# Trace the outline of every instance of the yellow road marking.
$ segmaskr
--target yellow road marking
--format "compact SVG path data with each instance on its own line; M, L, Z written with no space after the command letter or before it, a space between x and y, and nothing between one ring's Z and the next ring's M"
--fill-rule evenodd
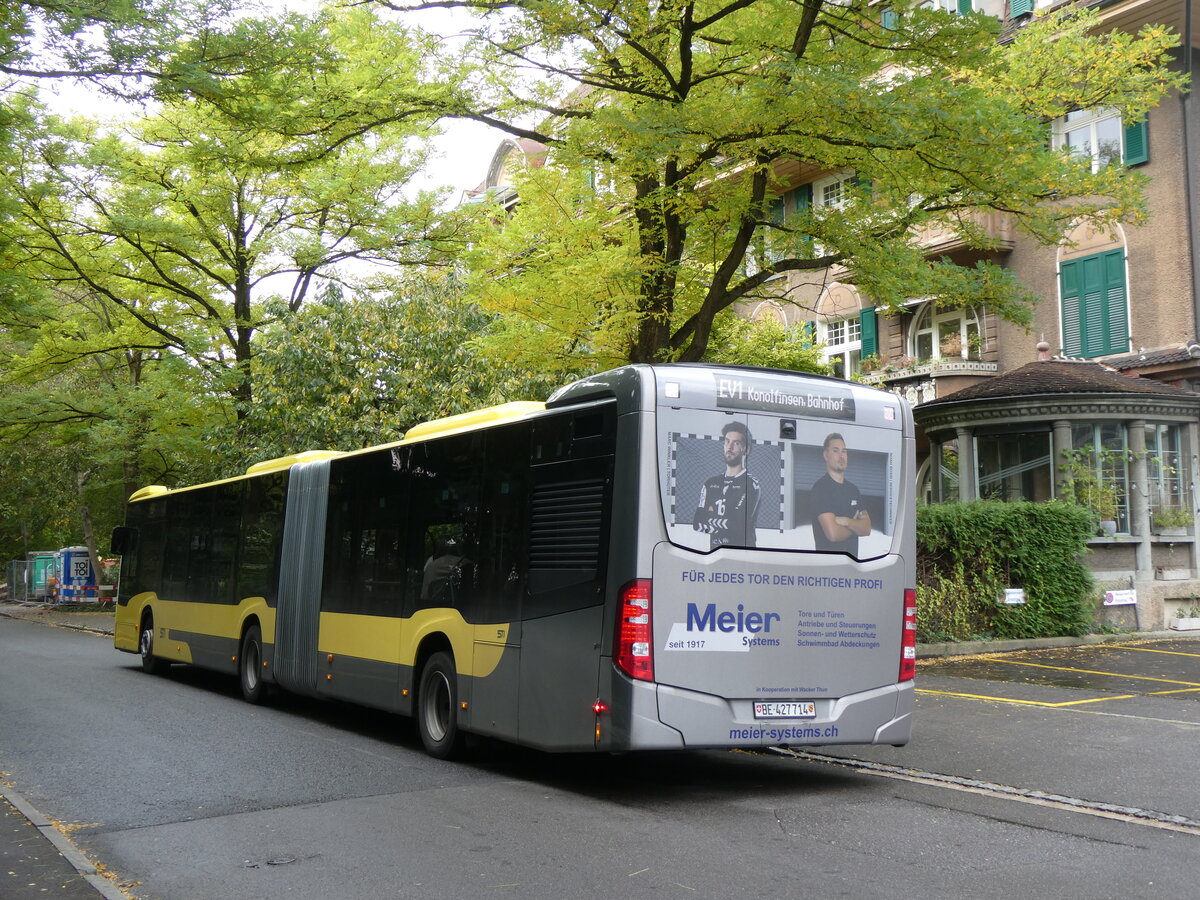
M1038 701L954 692L932 690L918 688L915 693L938 695L989 701L1050 708L1061 708L1101 702L1106 702L1110 700L1132 699L1139 695L1121 695L1055 703Z
M1145 680L1163 683L1186 685L1196 688L1200 688L1200 683L1179 680L1101 671L1090 670L1025 662L994 657L987 657L988 661L1005 664L1048 669L1058 671L1097 675L1136 680Z
M1194 653L1179 651L1170 651L1126 645L1114 644L1112 645L1103 645L1107 649L1119 649L1168 655L1174 655L1197 658L1200 658L1200 653Z
M1200 691L1200 688L1182 688L1180 689L1176 689L1148 692L1147 695L1152 696Z

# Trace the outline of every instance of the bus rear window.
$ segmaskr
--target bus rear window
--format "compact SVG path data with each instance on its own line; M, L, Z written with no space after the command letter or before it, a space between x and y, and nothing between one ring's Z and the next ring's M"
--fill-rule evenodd
M867 560L890 552L896 523L902 444L898 399L875 391L865 391L825 379L812 380L830 398L824 405L780 415L779 402L729 404L730 409L694 408L685 397L659 404L657 428L660 451L660 485L664 516L672 543L704 553L725 547L835 552ZM778 398L778 394L763 390L756 395Z

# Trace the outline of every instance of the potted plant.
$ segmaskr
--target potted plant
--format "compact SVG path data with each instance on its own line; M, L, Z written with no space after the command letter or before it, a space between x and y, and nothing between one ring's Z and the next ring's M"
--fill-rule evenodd
M1120 494L1117 484L1110 480L1102 480L1092 460L1089 448L1072 451L1067 458L1065 496L1079 505L1089 507L1096 515L1101 532L1111 535L1116 533L1120 502Z
M872 373L884 368L884 362L879 354L872 354L862 358L859 362L859 370L864 373Z
M1170 626L1171 630L1200 630L1200 601L1194 595L1188 603L1179 607Z
M960 334L956 332L953 332L943 335L940 342L941 354L942 358L962 358L962 339Z
M1194 514L1190 508L1181 506L1160 506L1153 511L1152 522L1155 531L1160 534L1173 534L1178 535L1188 533L1188 529L1194 524Z
M971 332L968 336L968 359L979 361L982 357L983 337L980 332Z

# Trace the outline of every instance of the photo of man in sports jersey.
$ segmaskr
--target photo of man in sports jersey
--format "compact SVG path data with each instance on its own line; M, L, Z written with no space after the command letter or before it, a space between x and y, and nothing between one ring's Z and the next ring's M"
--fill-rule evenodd
M746 425L738 422L728 422L721 432L724 473L710 477L703 484L693 522L694 530L710 535L710 549L730 545L744 547L755 547L755 524L761 492L758 480L748 472L746 467L752 440L750 432Z
M860 490L845 477L849 459L845 441L840 433L834 432L827 435L823 443L823 455L826 471L813 485L809 497L815 546L817 550L846 552L853 556L858 555L860 537L868 536L872 529L870 514L864 505Z

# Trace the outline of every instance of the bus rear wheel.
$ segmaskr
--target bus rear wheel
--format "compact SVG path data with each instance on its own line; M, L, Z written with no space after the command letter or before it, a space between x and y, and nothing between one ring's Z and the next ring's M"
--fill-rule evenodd
M462 754L465 736L459 731L458 718L457 675L452 656L444 651L433 654L423 668L419 684L417 700L417 724L424 748L429 755L439 759L450 759Z
M238 656L240 681L243 698L249 703L257 705L262 704L267 697L267 685L262 676L263 656L261 630L258 625L251 625L243 636Z
M143 618L139 633L139 654L141 661L141 669L148 674L160 674L166 671L168 664L163 660L154 655L154 632L153 619L149 614Z

